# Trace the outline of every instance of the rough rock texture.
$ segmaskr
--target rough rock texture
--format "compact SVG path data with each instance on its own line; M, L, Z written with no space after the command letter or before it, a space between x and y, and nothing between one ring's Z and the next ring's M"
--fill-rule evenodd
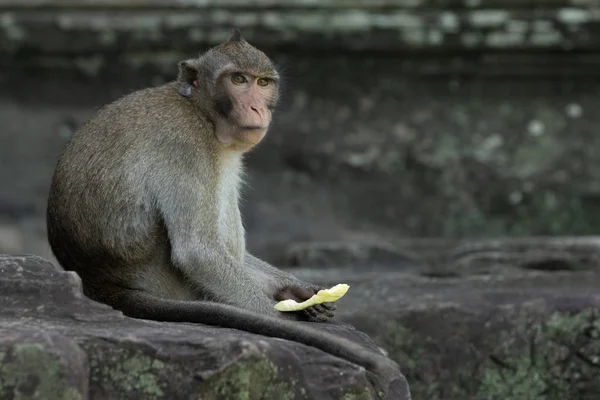
M59 400L94 399L257 399L271 400L302 399L377 399L380 388L372 386L364 369L316 349L292 342L253 335L240 331L190 324L172 324L126 318L119 312L83 297L78 276L65 272L39 257L0 255L0 398ZM365 335L346 325L312 324L319 328L347 337L377 351L374 343ZM408 395L397 400L410 400Z
M441 271L435 265L417 266L411 263L366 263L357 259L346 267L305 267L291 269L299 278L317 280L326 285L345 282L351 286L348 294L339 301L339 316L376 339L404 369L414 399L441 400L511 400L538 399L553 400L580 399L591 400L600 397L600 238L596 238L545 238L518 240L500 240L457 243L453 241L416 241L398 246L423 260L432 259L448 273L431 273ZM314 260L327 260L331 247L327 247L323 258L317 258L319 251L314 245L309 248ZM350 261L357 248L352 246L343 257ZM473 252L468 257L466 248ZM297 246L294 254L300 254Z
M338 318L372 337L402 366L414 399L449 400L597 399L600 393L600 238L557 237L471 241L439 240L405 241L383 249L380 244L343 246L315 244L295 245L292 254L305 265L311 260L314 266L288 268L299 277L328 286L343 282L350 284L350 292L339 301ZM200 393L206 386L224 396L235 387L252 396L255 392L243 383L264 377L264 383L276 387L278 394L333 379L333 366L345 368L344 379L336 377L337 386L328 388L323 398L335 398L338 387L357 391L345 398L370 398L364 371L305 346L227 330L227 336L213 328L183 324L167 328L164 324L133 320L80 296L78 279L35 257L4 257L0 263L0 396L7 389L27 393L42 389L83 399L88 390L92 398L104 398L119 390L126 399L142 394L151 398L183 386L186 393ZM296 360L307 357L318 360L319 369L309 370ZM330 264L332 250L347 263L337 267ZM356 331L344 331L360 340L367 340ZM365 261L363 254L373 254L372 261Z

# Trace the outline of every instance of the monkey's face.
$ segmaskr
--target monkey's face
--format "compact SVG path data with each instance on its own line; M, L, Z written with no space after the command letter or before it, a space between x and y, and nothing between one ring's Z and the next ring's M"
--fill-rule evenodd
M276 74L261 74L250 71L241 71L233 68L223 72L217 82L217 93L215 104L216 109L220 117L224 119L225 124L221 124L216 133L218 140L225 144L237 144L249 148L260 142L264 137L271 122L272 114L278 95L278 84Z
M240 31L235 31L229 40L211 49L198 58L180 62L178 80L183 83L179 93L196 101L199 106L213 118L216 125L215 134L218 141L239 151L247 151L263 139L271 122L272 114L278 100L279 88L279 76L273 64L266 54L252 46L242 38Z

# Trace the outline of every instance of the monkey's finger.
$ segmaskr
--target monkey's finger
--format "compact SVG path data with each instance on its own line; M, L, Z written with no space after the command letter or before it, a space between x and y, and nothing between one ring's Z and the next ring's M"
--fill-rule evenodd
M321 304L317 304L311 307L312 308L317 312L317 313L322 314L326 313L327 310Z
M334 313L324 308L319 305L315 305L315 306L309 308L312 316L313 315L314 315L320 318L326 317L328 319L332 317L333 317Z
M317 320L327 320L333 317L334 316L334 312L325 308L320 305L314 305L316 306L309 307L307 310L311 317Z
M312 307L309 308L303 311L305 311L305 315L308 320L312 322L325 322L327 321L331 318L325 314L321 313L319 313Z
M304 312L309 318L310 319L317 318L320 313L315 310L314 307L310 307L306 309L305 308Z
M324 308L331 311L335 311L337 308L337 307L336 303L332 302L326 302L321 304Z
M333 310L325 309L324 309L325 311L321 314L323 315L330 319L334 317L335 313Z

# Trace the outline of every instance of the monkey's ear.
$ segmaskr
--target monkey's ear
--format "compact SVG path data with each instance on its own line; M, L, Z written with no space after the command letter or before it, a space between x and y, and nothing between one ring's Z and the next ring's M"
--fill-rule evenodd
M241 31L237 28L236 27L233 31L232 35L229 40L231 42L240 42L244 41L244 38L242 36Z
M184 84L179 89L180 94L185 97L190 97L192 93L193 88L198 87L198 83L199 67L195 61L196 60L184 60L179 63L178 81Z
M184 60L179 63L178 81L186 83L192 85L196 86L193 82L197 81L199 73L199 67L195 61L196 60Z

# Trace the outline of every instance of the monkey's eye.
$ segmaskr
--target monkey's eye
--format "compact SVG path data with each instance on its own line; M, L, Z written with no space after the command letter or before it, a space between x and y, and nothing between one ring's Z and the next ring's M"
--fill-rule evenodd
M268 85L269 83L269 79L264 78L260 78L257 80L257 84L260 86L264 86L263 87Z
M235 84L242 84L246 82L247 82L247 80L245 76L239 73L234 73L231 77L232 82Z

